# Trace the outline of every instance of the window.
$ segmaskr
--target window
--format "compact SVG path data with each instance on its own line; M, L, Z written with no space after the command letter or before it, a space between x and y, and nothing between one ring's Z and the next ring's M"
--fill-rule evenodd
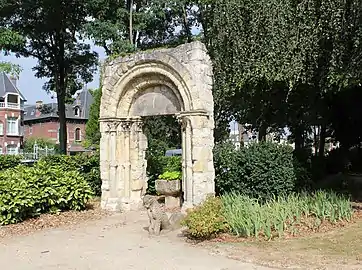
M33 130L32 126L29 126L29 134L32 134Z
M74 112L75 116L80 116L80 108L79 107L75 107Z
M76 128L75 131L75 141L81 141L81 132L80 128Z
M0 147L0 155L4 154L3 153L3 149L1 145Z
M4 126L3 122L0 122L0 136L3 136L4 134Z
M7 135L15 135L17 136L19 134L19 130L17 118L8 118L7 121Z
M7 154L10 155L17 155L18 153L18 147L15 145L8 145L7 148Z

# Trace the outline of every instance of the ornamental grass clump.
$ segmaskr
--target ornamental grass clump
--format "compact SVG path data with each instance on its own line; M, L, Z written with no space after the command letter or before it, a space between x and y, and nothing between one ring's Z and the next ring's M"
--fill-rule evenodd
M222 196L223 208L223 214L232 233L240 237L264 237L267 239L283 236L286 231L293 233L302 226L311 226L316 229L325 221L335 223L339 221L348 221L352 218L353 210L350 202L348 198L332 192L318 191L312 194L291 194L287 196L283 196L275 197L264 203L256 199L241 195L235 194L229 194Z

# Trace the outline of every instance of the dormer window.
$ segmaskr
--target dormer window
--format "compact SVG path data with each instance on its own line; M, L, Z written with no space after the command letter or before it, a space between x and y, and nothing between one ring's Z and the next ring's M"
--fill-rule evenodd
M80 108L79 107L75 107L74 110L74 115L76 116L80 116Z

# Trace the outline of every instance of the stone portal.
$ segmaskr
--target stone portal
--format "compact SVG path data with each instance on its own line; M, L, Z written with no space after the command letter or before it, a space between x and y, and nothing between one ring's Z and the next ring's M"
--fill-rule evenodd
M102 184L102 208L113 211L138 209L142 204L142 197L145 193L147 188L147 182L145 153L147 148L147 137L143 134L142 123L142 116L174 114L180 121L182 128L182 170L183 208L190 208L203 202L207 196L214 194L214 172L212 151L214 144L213 131L214 127L212 87L212 65L204 45L200 42L194 42L171 49L162 49L137 53L127 57L116 59L106 64L104 72L100 116L101 141L100 146L100 160Z

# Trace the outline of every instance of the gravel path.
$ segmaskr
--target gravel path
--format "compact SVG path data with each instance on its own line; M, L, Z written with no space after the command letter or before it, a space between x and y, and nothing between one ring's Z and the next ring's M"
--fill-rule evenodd
M269 268L260 267L219 256L209 254L207 250L193 247L177 237L177 231L156 237L149 237L147 231L142 228L148 224L145 214L131 213L126 216L122 215L117 215L80 225L75 228L54 229L38 232L28 236L20 236L5 240L0 243L0 261L1 269L8 270L36 270L69 269L84 270L88 269L97 270L126 270L130 269L147 270L171 270L175 269L216 270L242 270L256 269L260 270Z

